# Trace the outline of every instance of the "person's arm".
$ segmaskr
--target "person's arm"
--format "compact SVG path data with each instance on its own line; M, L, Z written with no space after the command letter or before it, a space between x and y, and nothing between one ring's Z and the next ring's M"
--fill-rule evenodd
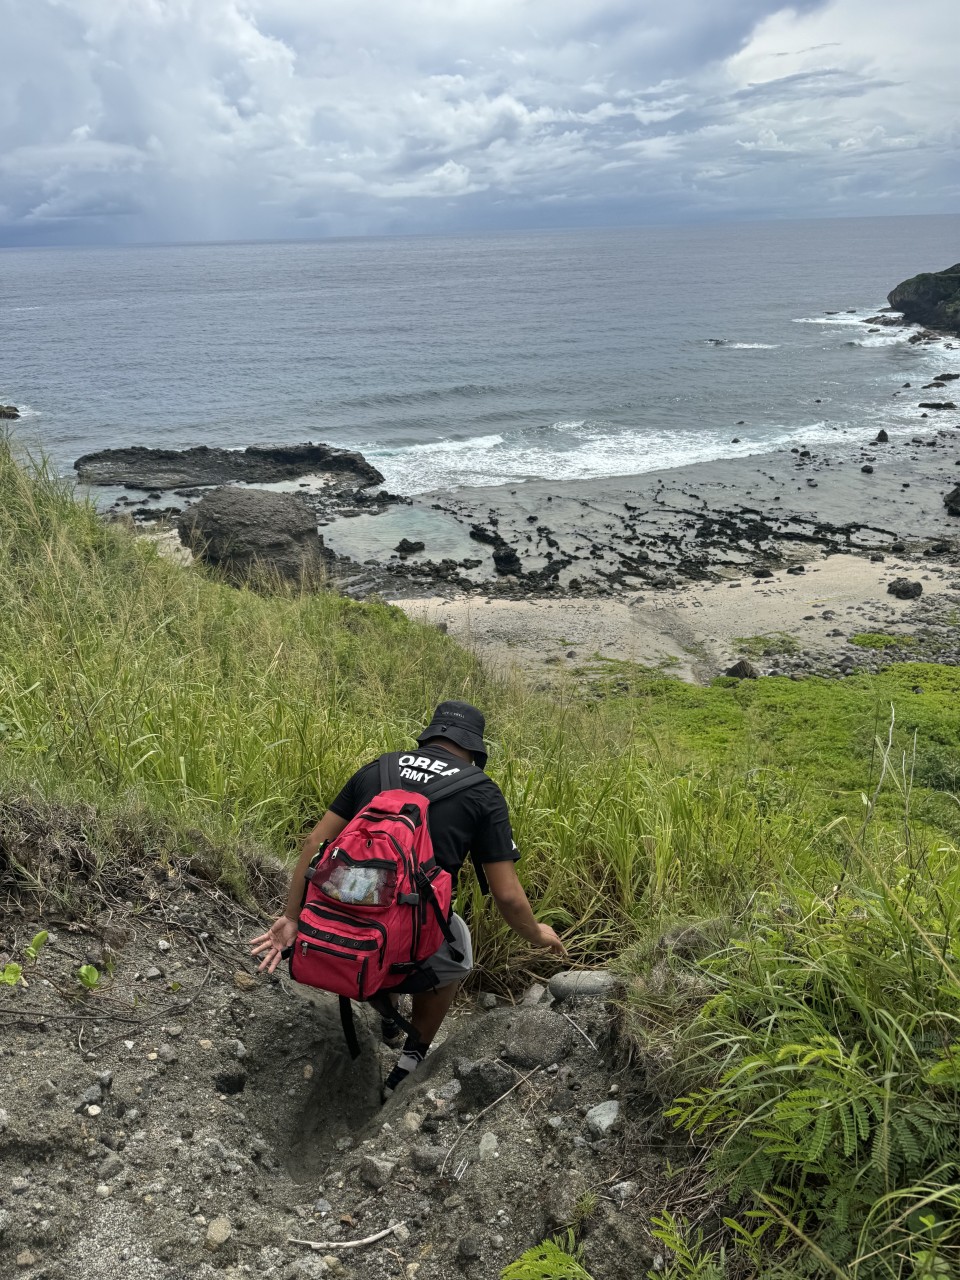
M297 923L303 894L304 878L307 868L323 842L335 839L347 825L348 820L329 810L305 839L300 855L291 876L289 889L283 913L265 933L251 940L251 956L263 956L258 970L273 973L282 958L282 951L293 944L297 931Z
M534 915L525 892L518 878L514 861L494 861L482 863L490 891L501 915L508 925L532 945L544 948L559 956L566 956L566 950L560 938L550 926L539 923Z

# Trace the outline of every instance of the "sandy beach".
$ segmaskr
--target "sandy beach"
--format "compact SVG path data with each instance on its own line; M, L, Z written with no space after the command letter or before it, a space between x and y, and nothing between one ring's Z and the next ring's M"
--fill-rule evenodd
M866 651L850 645L850 636L873 632L893 636L911 636L960 603L960 570L953 564L921 566L907 559L891 558L878 563L858 555L838 554L809 561L803 574L776 573L773 579L684 585L647 597L633 596L618 600L573 598L517 600L461 596L395 600L411 618L446 627L449 633L494 665L518 669L542 677L580 669L598 658L631 661L696 681L709 680L743 655L742 639L769 635L770 660L781 652L783 635L792 638L800 652L828 661L855 663ZM903 601L887 594L887 585L899 576L922 582L923 602ZM768 669L774 662L759 660L758 667Z

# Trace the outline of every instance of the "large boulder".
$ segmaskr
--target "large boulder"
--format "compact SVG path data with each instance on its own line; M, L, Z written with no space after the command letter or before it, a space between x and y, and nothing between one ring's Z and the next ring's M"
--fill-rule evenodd
M181 541L199 557L222 571L233 581L245 581L258 571L273 572L289 582L315 583L324 577L324 564L333 558L318 532L315 515L299 496L254 489L224 487L207 494L181 517L177 526Z
M80 480L92 484L126 485L137 488L164 490L189 486L224 485L240 482L266 484L317 473L343 475L350 483L363 487L382 483L384 478L360 453L338 449L325 444L304 443L293 445L257 445L238 450L200 446L183 450L170 450L136 447L109 449L83 455L73 463Z
M945 495L943 500L949 515L957 517L960 517L960 484L957 484L950 492Z
M893 308L903 313L905 321L960 334L960 262L944 271L923 273L899 284L888 295L888 301Z
M14 420L19 418L20 414L19 410L16 406L0 404L0 420Z

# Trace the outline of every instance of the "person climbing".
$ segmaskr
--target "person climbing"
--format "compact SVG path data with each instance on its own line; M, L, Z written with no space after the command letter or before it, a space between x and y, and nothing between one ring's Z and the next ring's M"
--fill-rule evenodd
M499 787L484 771L488 754L484 740L485 716L468 702L446 701L438 705L429 723L416 740L420 752L391 753L362 767L348 781L306 839L292 875L284 912L265 933L252 940L251 955L262 957L258 970L272 973L297 939L305 876L317 857L384 789L384 780L391 777L395 786L430 798L432 787L437 797L427 807L427 824L436 861L455 880L469 855L482 887L488 888L505 922L529 943L563 957L566 948L552 927L538 922L515 870L520 855L514 842L507 804ZM467 923L454 912L450 917L442 946L395 985L391 984L386 992L394 1009L401 994L411 995L410 1029L397 1062L383 1086L387 1096L420 1065L451 1006L460 985L473 966L472 942ZM385 1005L380 1028L386 1044L398 1042L402 1030ZM463 764L475 765L467 782Z

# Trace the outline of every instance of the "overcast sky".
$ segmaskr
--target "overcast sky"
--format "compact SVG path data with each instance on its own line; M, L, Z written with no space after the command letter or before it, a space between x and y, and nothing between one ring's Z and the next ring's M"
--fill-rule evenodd
M956 0L801 0L788 9L769 0L91 0L0 0L0 244L265 238L770 217L955 212L960 206L960 3Z

